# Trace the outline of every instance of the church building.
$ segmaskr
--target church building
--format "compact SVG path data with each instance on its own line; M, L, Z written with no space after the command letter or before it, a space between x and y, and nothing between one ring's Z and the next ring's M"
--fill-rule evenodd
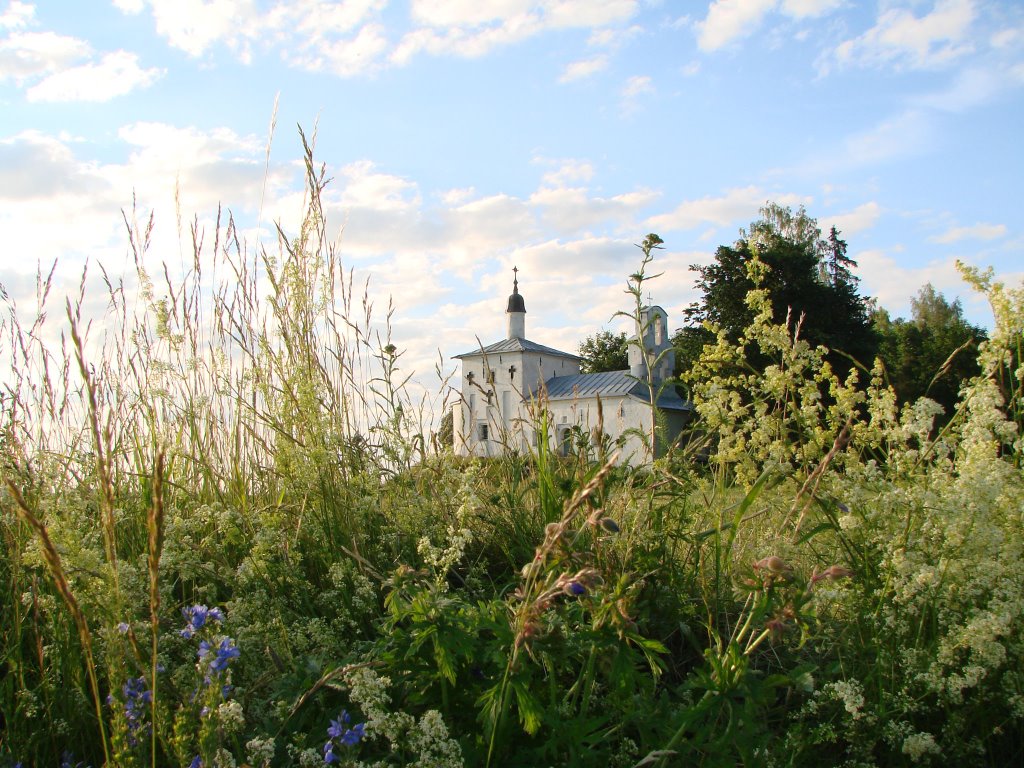
M579 357L526 339L526 304L518 288L516 268L512 292L508 299L506 338L454 357L461 361L460 397L453 412L454 449L458 455L495 456L510 451L525 453L536 450L541 413L547 414L549 448L563 455L576 451L581 443L594 447L599 420L597 403L600 399L602 431L610 450L620 450L619 462L637 465L650 462L652 425L649 381L653 380L659 426L654 444L657 455L678 438L692 413L692 406L681 399L672 385L661 386L674 372L674 354L667 327L667 313L659 306L644 307L638 329L628 348L628 370L581 374ZM648 378L649 365L654 375Z

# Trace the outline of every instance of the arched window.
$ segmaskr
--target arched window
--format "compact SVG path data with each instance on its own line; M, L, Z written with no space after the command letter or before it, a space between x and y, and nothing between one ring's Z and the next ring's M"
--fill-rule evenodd
M664 331L663 318L657 312L654 316L655 344L659 346L663 343Z

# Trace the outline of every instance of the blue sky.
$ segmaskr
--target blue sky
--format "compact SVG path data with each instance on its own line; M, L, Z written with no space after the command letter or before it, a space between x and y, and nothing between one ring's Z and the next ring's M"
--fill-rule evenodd
M624 282L639 262L635 244L653 230L665 240L651 293L681 326L681 310L695 297L691 264L708 262L718 244L731 244L767 200L806 207L825 229L835 223L858 263L863 292L900 317L909 315L909 300L925 282L962 301L971 320L989 323L987 309L956 276L955 259L987 267L1012 284L1024 278L1021 176L1024 169L1024 5L982 0L719 0L710 3L645 0L304 0L151 0L0 2L0 280L22 308L30 308L36 268L58 259L57 291L76 288L86 258L115 274L131 270L120 211L133 203L156 217L149 267L183 262L175 209L176 185L183 219L210 227L219 202L234 212L250 243L272 243L271 221L295 231L303 184L297 124L317 133L316 153L333 179L325 195L328 227L358 281L366 277L379 307L394 299L394 333L408 367L432 371L434 362L501 337L512 266L518 265L531 339L570 350L625 305ZM276 125L268 167L265 150L276 102Z

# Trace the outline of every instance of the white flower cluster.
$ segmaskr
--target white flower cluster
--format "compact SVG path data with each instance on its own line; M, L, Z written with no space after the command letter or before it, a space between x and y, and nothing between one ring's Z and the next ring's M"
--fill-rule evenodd
M825 684L820 691L820 697L835 700L841 703L846 711L853 720L858 720L865 716L864 708L865 702L862 688L859 682L855 680L841 680Z
M275 751L275 742L273 738L269 737L261 739L257 737L252 739L246 743L246 753L248 758L248 762L255 768L267 768L273 759Z
M904 740L902 746L902 753L910 756L911 760L915 762L920 762L925 756L937 755L941 754L941 750L936 743L932 734L925 732L918 732L908 735Z
M233 699L219 705L217 712L218 721L223 729L228 733L238 733L244 728L245 722L244 712L241 703Z
M474 538L470 527L473 518L480 506L476 493L479 470L479 465L474 461L463 474L458 493L460 504L456 512L454 521L447 526L446 534L447 546L437 547L428 536L421 537L418 543L417 550L424 562L433 570L437 586L442 590L447 590L447 573L464 557L466 548L471 544Z
M379 734L387 740L392 751L404 751L416 757L409 765L415 768L463 768L461 748L456 740L449 738L449 733L441 715L435 710L428 711L418 720L405 712L390 712L390 697L388 693L391 678L379 676L369 668L359 668L346 675L351 697L366 716L366 733L368 737Z

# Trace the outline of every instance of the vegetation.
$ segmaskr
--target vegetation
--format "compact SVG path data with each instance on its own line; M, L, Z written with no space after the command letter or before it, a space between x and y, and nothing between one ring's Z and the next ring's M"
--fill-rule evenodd
M761 215L733 246L720 246L711 265L693 265L701 298L683 312L690 324L676 332L677 366L681 372L688 371L714 335L704 323L725 331L731 341L739 341L756 314L746 298L756 283L749 267L756 260L765 266L757 274L759 285L768 291L774 323L783 324L813 345L842 351L843 355L831 354L830 361L840 372L850 369L850 357L870 368L877 345L869 320L867 301L857 293L857 280L849 270L857 264L846 255L847 246L833 226L828 238L823 240L816 221L801 207L795 212L771 202L761 209ZM764 365L768 360L752 361Z
M743 341L711 322L709 343L691 368L697 428L688 446L642 468L619 467L585 444L570 458L553 457L542 439L533 456L469 461L432 448L430 405L411 399L398 376L400 354L385 333L371 332L372 303L353 290L325 233L319 198L325 179L307 151L310 211L297 237L280 236L278 253L250 253L237 241L232 221L196 243L194 269L182 283L156 286L145 269L148 225L131 227L142 300L136 312L129 287L112 284L107 336L91 336L76 301L67 305L67 348L43 344L49 280L40 279L38 317L24 323L13 309L3 321L2 351L11 364L0 413L0 654L0 765L306 766L1007 765L1024 761L1024 443L1024 289L1009 290L977 271L965 274L992 302L996 324L977 350L978 374L965 382L948 423L934 430L937 405L923 398L900 407L881 366L837 376L826 351L776 313L771 260L753 248L738 249L748 285Z
M578 354L581 359L580 369L581 373L594 373L625 370L629 368L628 359L628 337L624 331L617 334L610 331L600 331L586 338L578 347Z
M877 309L872 315L872 323L879 340L879 356L883 360L888 378L901 405L926 396L941 405L946 416L953 415L962 385L980 372L976 351L979 344L987 338L984 330L965 321L959 300L949 302L928 283L912 301L912 316L910 320L899 319L892 321L885 309Z

